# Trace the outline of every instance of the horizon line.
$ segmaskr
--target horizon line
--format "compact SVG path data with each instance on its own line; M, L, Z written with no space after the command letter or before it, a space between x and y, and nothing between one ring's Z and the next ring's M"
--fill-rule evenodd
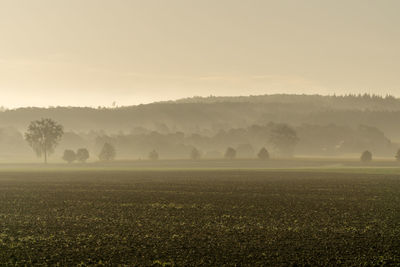
M68 105L28 105L12 107L8 107L3 105L0 106L0 112L16 110L20 109L37 108L43 109L66 108L79 108L102 109L113 109L133 107L137 106L154 104L171 103L175 103L180 104L179 101L194 99L201 99L224 98L246 98L257 97L280 96L306 96L329 97L356 97L358 98L366 96L373 98L375 97L383 99L390 99L400 100L400 97L390 94L362 93L330 94L321 94L317 93L313 94L301 93L274 93L270 94L259 94L237 95L212 95L204 96L196 95L184 97L176 98L172 98L167 100L145 101L140 103L134 104L117 105L116 100L111 105L107 106L103 105L84 105L80 106Z

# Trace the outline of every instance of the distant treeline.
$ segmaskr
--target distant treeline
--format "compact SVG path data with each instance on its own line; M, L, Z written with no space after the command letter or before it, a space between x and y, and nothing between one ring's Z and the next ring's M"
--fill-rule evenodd
M197 97L170 102L165 102L134 106L111 108L56 107L48 108L24 108L0 111L0 127L4 128L11 127L23 132L30 121L40 118L51 118L61 123L67 131L78 132L103 131L108 134L116 134L120 132L127 134L137 134L147 130L154 131L164 134L179 132L212 136L223 130L227 131L234 128L246 128L252 125L265 125L272 121L278 123L284 123L297 127L303 124L316 125L339 125L344 127L355 128L359 125L367 125L381 129L391 140L400 140L400 100L392 96L383 97L365 94L365 95L330 96L310 95L272 95L241 97L211 97L203 98Z
M54 156L60 159L65 149L76 151L80 148L86 148L90 151L91 159L97 159L100 152L105 143L115 146L117 158L126 159L148 158L149 152L156 150L160 158L188 158L193 149L198 150L203 158L222 158L227 148L231 147L235 149L238 158L255 158L262 147L266 148L272 157L289 157L293 155L340 156L352 154L357 155L365 150L373 151L373 155L393 157L398 147L394 144L378 128L362 125L356 127L338 126L333 124L321 125L303 124L299 126L271 122L263 125L253 125L246 127L221 130L212 134L190 133L165 131L161 132L143 128L137 129L136 132L107 134L103 131L78 132L70 131L65 132ZM32 156L32 151L24 139L21 132L12 128L1 128L0 133L0 157L5 158L11 155L15 157L27 155Z
M393 144L378 128L361 125L355 128L343 126L329 125L324 126L304 124L298 127L294 127L284 124L271 123L264 125L254 125L244 128L235 128L227 130L222 130L211 136L196 134L185 134L181 132L171 133L161 133L152 131L147 133L102 135L96 137L95 145L97 150L106 142L113 144L121 157L145 157L151 149L156 149L162 157L171 158L186 158L193 148L199 149L204 157L213 158L221 158L227 147L234 147L237 152L237 157L244 158L255 158L261 147L266 147L273 157L285 157L293 155L338 156L353 154L358 154L362 151L367 149L378 155L392 157L397 149L397 145Z
M168 101L166 102L185 103L209 103L233 102L263 103L314 103L319 106L332 107L336 109L356 109L391 110L400 110L400 100L391 95L382 96L374 94L366 94L357 94L335 95L324 96L320 95L292 94L254 95L256 96L234 96L218 97L214 96L204 97L197 97L185 98L174 101Z

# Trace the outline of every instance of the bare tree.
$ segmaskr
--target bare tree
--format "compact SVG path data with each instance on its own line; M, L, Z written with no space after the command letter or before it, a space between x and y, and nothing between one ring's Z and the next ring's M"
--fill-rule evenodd
M49 154L53 153L55 148L60 141L63 134L63 127L59 124L53 120L48 118L46 119L37 120L31 122L25 134L25 139L34 150L38 157L44 156L44 162L47 163L47 159Z

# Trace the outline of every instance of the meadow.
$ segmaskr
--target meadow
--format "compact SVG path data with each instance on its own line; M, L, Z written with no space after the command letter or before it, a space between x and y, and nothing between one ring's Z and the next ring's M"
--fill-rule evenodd
M122 169L93 166L89 168L8 168L0 171L0 264L7 266L36 265L84 266L93 265L165 266L219 266L358 265L400 265L400 176L395 169L275 169L234 170L230 169Z

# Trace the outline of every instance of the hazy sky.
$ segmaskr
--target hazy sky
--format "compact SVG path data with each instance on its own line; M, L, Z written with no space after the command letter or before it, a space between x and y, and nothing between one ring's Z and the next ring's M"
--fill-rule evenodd
M19 106L80 105L96 106L101 105L109 106L114 100L121 106L198 95L238 95L280 93L318 93L322 94L360 92L400 95L400 0L279 0L273 1L259 0L95 0L0 0L0 105L11 107Z

